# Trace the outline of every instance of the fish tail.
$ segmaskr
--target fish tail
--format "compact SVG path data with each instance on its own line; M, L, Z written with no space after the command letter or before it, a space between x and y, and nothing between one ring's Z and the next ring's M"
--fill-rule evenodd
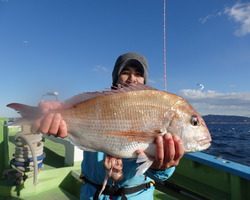
M42 114L39 108L37 107L27 105L18 103L10 103L12 104L8 104L7 107L11 108L17 111L22 117L22 118L15 121L14 124L17 125L25 124L29 124L35 120L35 119L39 118Z

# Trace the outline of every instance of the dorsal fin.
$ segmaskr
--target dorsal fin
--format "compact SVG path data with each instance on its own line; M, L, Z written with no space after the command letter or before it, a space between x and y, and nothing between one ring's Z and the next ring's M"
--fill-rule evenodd
M67 108L72 107L72 106L96 97L101 96L111 95L119 93L134 91L143 90L158 90L156 89L146 85L140 84L134 85L124 84L126 85L122 85L114 86L110 89L102 91L90 92L82 93L75 96L65 101L65 107Z

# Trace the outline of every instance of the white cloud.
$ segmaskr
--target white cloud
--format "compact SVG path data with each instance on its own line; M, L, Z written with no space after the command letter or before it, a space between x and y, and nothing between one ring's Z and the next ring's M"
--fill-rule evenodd
M226 14L236 22L239 24L239 28L235 31L235 35L240 36L244 36L250 33L250 3L237 3L230 8L226 7L224 13Z
M109 70L105 67L101 65L98 65L94 67L93 70L93 71L101 73L107 73Z
M25 47L29 46L29 41L28 40L24 40L23 43L23 44Z
M250 34L250 3L241 3L237 2L237 3L230 7L227 7L222 10L224 11L219 11L200 18L199 21L202 25L203 24L207 23L207 21L217 17L225 15L229 17L229 19L231 19L238 24L239 27L235 30L235 35L241 37L239 36L244 36L248 34Z
M220 11L217 12L213 14L210 14L204 17L201 17L199 20L201 24L203 24L207 23L207 21L218 16L221 16L222 14L222 12Z
M205 91L189 89L184 89L179 92L179 96L180 95L186 99L202 114L216 114L237 115L250 116L250 93L221 93L214 91L211 90Z

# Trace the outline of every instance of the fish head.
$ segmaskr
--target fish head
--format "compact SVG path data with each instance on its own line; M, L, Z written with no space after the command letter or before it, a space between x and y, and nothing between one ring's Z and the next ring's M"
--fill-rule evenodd
M171 119L169 119L169 123L167 128L166 129L169 133L178 135L182 140L184 146L185 152L190 152L201 151L207 149L211 144L211 136L205 122L201 116L186 100L182 99L181 99L167 112L172 114L168 114L168 117L171 116Z

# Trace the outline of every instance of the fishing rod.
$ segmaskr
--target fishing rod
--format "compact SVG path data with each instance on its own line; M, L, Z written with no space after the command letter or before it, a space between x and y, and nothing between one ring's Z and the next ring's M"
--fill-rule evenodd
M167 92L167 66L166 59L167 61L166 48L166 2L167 4L166 0L163 0L163 60L164 76L164 88Z

